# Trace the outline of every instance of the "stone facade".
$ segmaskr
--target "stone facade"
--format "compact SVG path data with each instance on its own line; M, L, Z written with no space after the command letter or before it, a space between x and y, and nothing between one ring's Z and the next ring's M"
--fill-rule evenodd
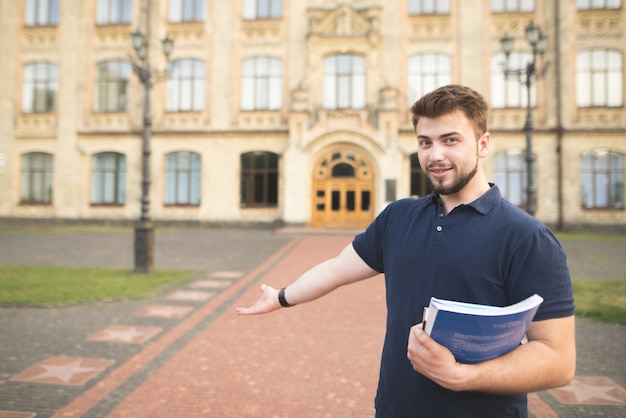
M409 58L416 53L437 52L451 56L451 82L465 84L492 98L491 57L501 51L500 38L504 33L517 37L523 49L524 28L532 19L550 38L545 60L550 63L544 77L536 82L536 105L533 109L533 149L536 156L537 219L560 226L626 224L625 209L582 209L580 193L580 154L601 148L626 156L626 111L621 107L577 107L575 83L577 52L590 48L609 48L622 52L622 90L624 85L626 9L578 11L574 0L558 1L536 0L533 12L492 13L488 0L452 0L449 14L409 15L407 1L394 2L345 0L283 1L281 19L242 20L243 1L207 1L205 20L175 24L169 21L167 0L134 0L130 24L96 25L96 1L60 0L58 26L25 26L25 1L2 1L0 7L0 218L66 220L133 221L139 218L142 174L141 136L144 88L135 74L130 79L128 111L107 113L94 112L96 65L107 60L131 60L130 32L138 28L149 36L149 63L155 69L167 68L159 40L168 34L175 41L171 59L196 59L205 62L204 107L198 111L168 112L166 82L156 82L151 92L152 130L150 168L150 215L152 220L242 224L280 222L288 224L311 225L316 208L315 171L329 150L349 149L365 156L368 166L372 218L392 199L411 195L410 156L417 150L408 105L418 97L410 97L407 73ZM324 57L348 53L364 57L366 76L363 109L330 109L324 106ZM243 59L260 56L279 58L282 64L282 107L277 110L242 111L240 103ZM244 207L240 196L241 154L261 150L279 155L278 204L261 207ZM164 205L165 154L180 150L198 153L202 162L199 205ZM93 155L108 150L126 155L125 200L121 206L94 205L90 202ZM58 65L58 87L55 111L47 113L23 113L22 104L23 68L27 63L42 61ZM22 155L32 152L43 152L53 155L52 198L49 204L25 204L21 199ZM491 109L492 156L502 150L523 150L526 109L522 107ZM487 160L487 174L493 173L493 157Z

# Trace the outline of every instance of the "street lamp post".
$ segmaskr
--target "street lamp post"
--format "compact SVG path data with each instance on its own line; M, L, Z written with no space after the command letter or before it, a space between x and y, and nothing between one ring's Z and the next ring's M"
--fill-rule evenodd
M148 40L144 34L139 31L131 32L132 44L136 54L136 58L131 56L132 66L144 87L144 99L142 131L142 149L141 214L135 230L134 245L134 261L136 274L147 274L152 272L154 259L154 227L150 219L149 210L150 201L149 192L151 182L150 177L150 163L151 147L150 147L152 124L150 109L150 91L154 83L167 74L167 70L158 72L151 68L148 58ZM167 36L162 42L163 52L168 61L173 48L173 40Z
M525 35L527 42L532 46L532 60L527 63L523 68L511 69L509 66L509 58L514 46L515 39L505 34L500 40L506 59L504 65L504 72L505 78L516 78L526 86L526 118L524 129L526 140L526 150L525 154L526 166L526 208L528 213L534 217L536 210L536 191L534 177L534 164L535 158L532 151L532 144L533 124L531 108L531 90L532 82L543 76L546 69L546 64L541 69L537 65L537 54L543 55L547 49L548 40L544 33L532 21L525 29Z

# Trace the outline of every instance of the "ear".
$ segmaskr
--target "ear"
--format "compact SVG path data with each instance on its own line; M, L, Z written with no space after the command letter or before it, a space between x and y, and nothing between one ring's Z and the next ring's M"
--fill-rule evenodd
M490 136L489 132L486 132L479 138L478 143L478 156L481 158L486 158L488 154L490 140Z

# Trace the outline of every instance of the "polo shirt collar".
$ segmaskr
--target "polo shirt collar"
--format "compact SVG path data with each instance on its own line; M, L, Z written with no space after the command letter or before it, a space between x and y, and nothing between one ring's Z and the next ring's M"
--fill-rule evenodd
M494 183L489 183L490 189L476 200L464 206L471 207L481 214L486 215L501 199L501 194L498 187ZM442 206L443 204L440 200L440 196L433 192L431 195L432 203L438 206Z

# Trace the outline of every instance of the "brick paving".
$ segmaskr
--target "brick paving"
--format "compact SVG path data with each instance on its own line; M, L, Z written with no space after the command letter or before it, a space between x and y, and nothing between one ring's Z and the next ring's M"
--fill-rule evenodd
M351 241L354 231L326 234L295 230L278 233L260 230L157 230L156 268L191 268L198 272L196 281L167 295L138 301L58 308L0 307L0 418L55 417L373 417L373 405L385 319L383 276L341 289L316 302L264 316L238 317L233 307L247 305L257 298L261 282L282 286L313 265L333 255ZM599 324L577 320L578 367L576 380L567 388L531 394L528 405L534 418L565 417L626 417L626 364L624 357L626 326L615 324ZM54 230L26 232L0 229L0 263L112 266L128 267L132 265L132 234L121 230L107 232ZM623 255L622 240L616 245L593 242L591 248L579 248L581 242L563 243L578 275L579 264L589 271L589 264L580 260L604 260L602 272L624 278L623 274L606 268L607 247ZM620 268L622 257L607 263Z

